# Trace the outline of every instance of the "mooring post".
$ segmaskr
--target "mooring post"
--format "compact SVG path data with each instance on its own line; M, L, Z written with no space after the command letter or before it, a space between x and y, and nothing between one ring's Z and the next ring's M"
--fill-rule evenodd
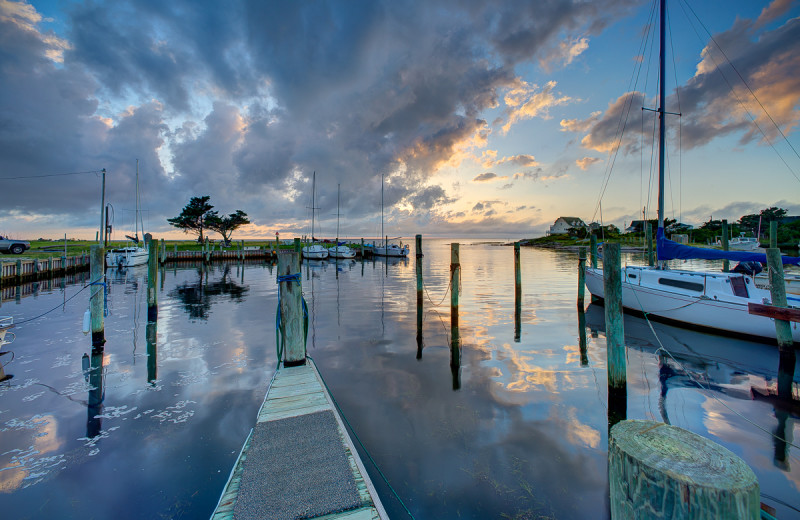
M422 235L418 234L415 237L415 262L416 278L417 300L417 318L416 323L417 327L416 334L417 348L418 346L416 359L422 359L423 341L423 293L422 260L423 256L422 251ZM362 240L362 249L363 247L363 238ZM363 256L363 248L362 253Z
M362 262L364 259L364 252L365 248L364 243L364 238L361 238L360 241L360 251Z
M650 223L646 221L645 226L645 232L646 248L648 261L648 265L652 267L654 264L653 250L652 231L652 227Z
M460 363L461 353L459 331L458 327L459 319L459 298L460 276L461 269L460 264L459 243L452 243L451 246L451 316L451 368L453 371L453 388L460 387L460 379L457 375L457 370L460 370Z
M91 321L92 343L92 347L101 347L105 344L104 331L104 300L105 276L104 249L99 245L91 245L90 250L90 282L91 286L90 291L90 309Z
M281 251L278 255L278 274L279 292L281 345L283 353L283 362L286 367L304 365L306 361L305 343L303 329L302 292L300 270L300 254L293 251Z
M514 257L515 279L515 302L514 341L518 343L521 341L521 302L522 298L521 277L520 248L520 242L516 241L514 244Z
M156 289L158 282L158 269L157 256L158 252L156 247L149 248L148 271L147 311L147 318L148 322L156 322L158 314L157 299L157 293ZM155 240L150 244L155 245Z
M622 294L622 276L620 254L620 245L616 243L605 243L604 248L603 268L604 284L606 336L607 350L607 360L609 415L609 428L626 417L626 364L623 319Z
M586 253L586 247L580 247L578 254L578 294L577 305L580 310L583 310L585 298L585 275Z
M598 264L597 262L598 254L598 249L597 238L593 233L590 237L591 268L596 269Z
M697 519L702 518L732 518L756 520L760 518L760 489L758 481L751 468L740 458L726 448L704 437L678 427L658 422L642 420L626 420L614 425L609 436L608 461L611 519L617 520L634 518L648 520L667 518Z
M771 221L770 224L769 247L772 248L777 248L777 233L778 221Z
M780 249L776 248L768 248L766 254L769 277L770 293L773 306L786 308L788 307L782 262ZM780 350L793 350L793 341L790 323L788 321L775 318L776 336L777 342Z
M722 251L729 251L729 246L728 233L729 235L728 223L726 219L722 219L722 223L721 239ZM723 272L729 272L729 262L726 258L723 262Z
M299 237L295 237L294 240L294 251L297 253L301 253L302 248L301 245L301 240Z

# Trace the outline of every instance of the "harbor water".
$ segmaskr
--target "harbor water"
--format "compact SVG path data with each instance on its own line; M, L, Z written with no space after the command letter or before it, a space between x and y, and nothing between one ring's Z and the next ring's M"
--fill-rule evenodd
M358 261L306 261L301 268L303 291L310 315L307 348L339 407L391 519L563 519L608 518L608 405L603 307L588 303L583 314L576 307L578 261L576 252L521 248L521 299L516 299L513 247L461 239L461 282L457 338L450 325L450 240L423 241L423 306L418 315L413 242L411 258ZM16 337L0 360L14 377L0 386L0 510L4 519L112 519L209 518L259 410L276 367L276 268L261 261L210 265L169 265L159 271L157 324L147 322L146 268L108 271L104 350L92 352L91 337L80 331L89 296L85 278L33 284L14 295L4 288L0 316L14 316ZM627 375L627 418L667 422L709 438L742 458L757 474L764 503L776 509L778 519L800 518L800 456L797 449L800 369L781 360L776 346L691 331L626 315ZM794 378L792 405L775 399L778 377ZM641 256L626 255L622 262L641 262Z

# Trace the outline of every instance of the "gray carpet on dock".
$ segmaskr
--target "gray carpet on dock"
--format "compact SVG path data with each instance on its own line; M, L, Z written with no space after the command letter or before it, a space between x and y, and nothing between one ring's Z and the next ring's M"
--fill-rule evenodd
M254 429L251 443L246 455L239 492L234 507L234 520L272 519L279 520L299 520L354 509L362 505L350 465L347 459L334 414L330 410L312 414L258 423Z

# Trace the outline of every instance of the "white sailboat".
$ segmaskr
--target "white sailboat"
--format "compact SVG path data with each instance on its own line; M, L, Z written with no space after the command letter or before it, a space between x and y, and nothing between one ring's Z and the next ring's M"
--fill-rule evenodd
M106 255L106 265L110 267L124 268L148 264L149 254L148 244L144 244L144 239L140 240L138 236L141 209L140 204L138 158L136 165L136 182L134 227L135 229L134 236L126 235L129 240L128 244L124 247L111 249ZM143 224L142 224L142 230L144 235Z
M404 258L408 256L409 252L409 245L400 243L389 243L388 238L384 233L384 179L382 173L381 198L381 238L383 241L382 245L375 245L373 248L373 254L377 256L392 257L399 257Z
M627 266L622 269L622 303L624 308L653 317L730 334L741 334L774 340L776 336L774 319L750 314L748 310L748 303L764 304L771 301L770 292L757 287L753 278L745 274L728 272L704 272L668 269L663 260L685 258L727 259L766 262L766 255L741 251L722 251L684 246L666 239L664 233L665 92L665 0L661 0L660 78L659 87L659 179L657 247L659 263L656 267L640 266ZM585 285L593 296L602 299L604 294L602 269L586 268ZM797 323L791 323L793 342L800 342L800 328ZM800 299L789 295L789 306L800 307ZM796 263L797 258L784 257L784 263Z
M344 244L339 244L339 231L340 209L340 185L337 183L337 222L336 241L336 245L328 250L331 258L340 259L350 259L355 258L356 253L355 250Z
M308 246L303 247L301 253L303 258L310 259L323 259L328 258L329 254L328 249L324 248L322 245L314 243L315 239L314 234L315 206L315 182L316 176L314 171L312 182L312 201L311 208L312 212L311 233L312 244Z

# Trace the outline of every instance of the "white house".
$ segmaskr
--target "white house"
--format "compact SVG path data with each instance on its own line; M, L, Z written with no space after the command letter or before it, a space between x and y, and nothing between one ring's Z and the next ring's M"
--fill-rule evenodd
M547 234L549 235L560 234L564 234L568 233L569 229L576 228L587 228L586 224L580 218L574 217L559 217L550 228Z

